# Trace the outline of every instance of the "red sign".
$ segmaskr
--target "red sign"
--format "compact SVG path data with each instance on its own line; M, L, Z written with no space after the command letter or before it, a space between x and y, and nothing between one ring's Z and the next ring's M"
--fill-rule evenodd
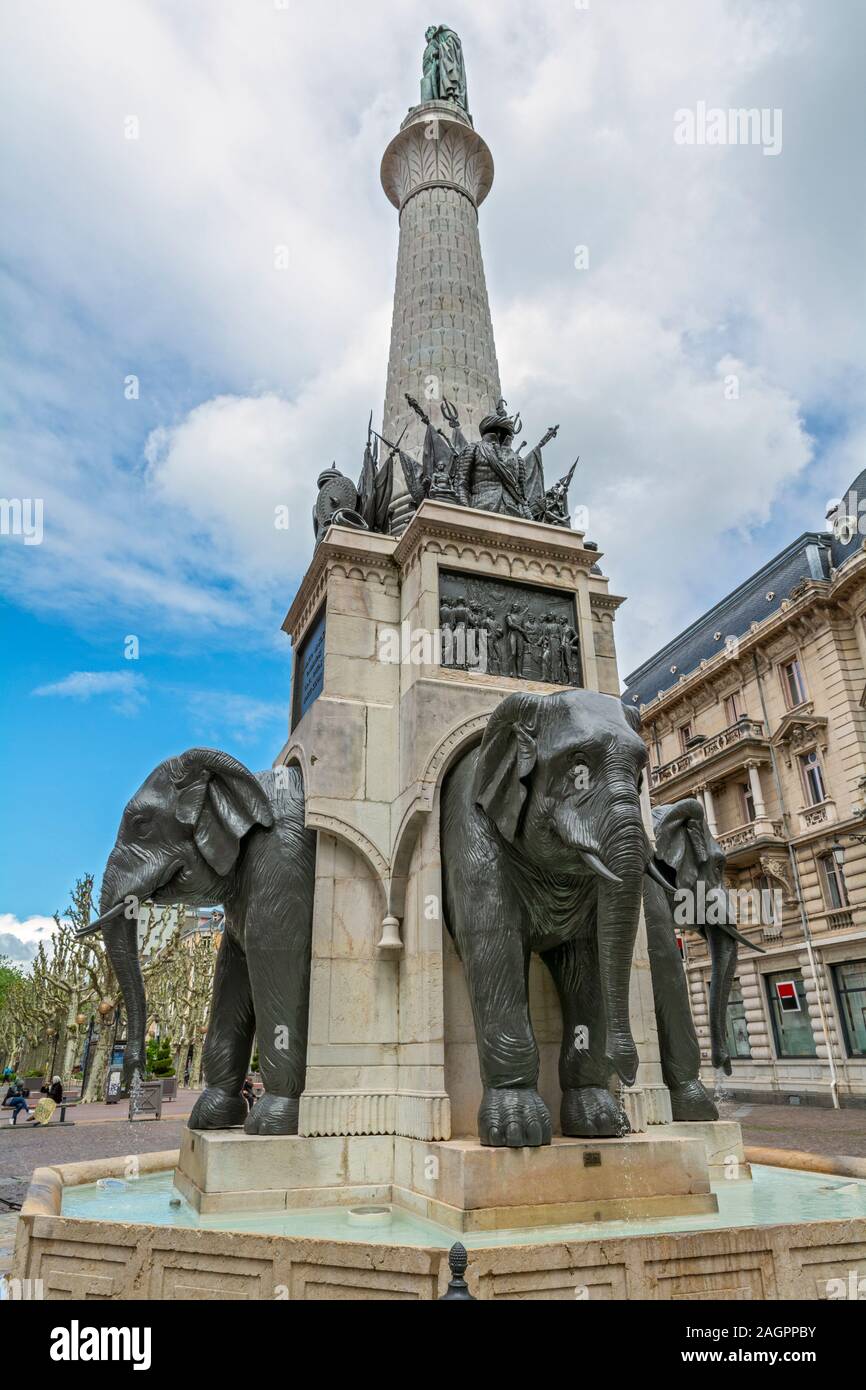
M785 1012L801 1011L795 981L788 981L780 981L776 983L776 992L780 1007Z

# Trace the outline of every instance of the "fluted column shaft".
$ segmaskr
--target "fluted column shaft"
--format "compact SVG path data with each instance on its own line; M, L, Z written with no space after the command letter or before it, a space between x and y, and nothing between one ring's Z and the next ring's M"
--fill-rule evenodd
M443 396L457 405L466 436L477 439L479 421L494 407L501 394L498 366L478 229L478 207L489 191L494 177L491 153L462 111L449 102L431 102L414 108L384 155L381 180L387 196L400 213L400 235L383 428L383 436L394 441L408 425L403 447L419 456L425 427L405 402L407 392L416 398L438 426L443 424L438 406ZM395 493L405 490L398 470Z

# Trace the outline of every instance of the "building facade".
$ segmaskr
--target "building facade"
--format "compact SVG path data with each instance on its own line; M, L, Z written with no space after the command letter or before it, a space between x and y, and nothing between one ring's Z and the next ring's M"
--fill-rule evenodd
M728 888L736 891L740 930L756 949L742 947L728 1010L728 1038L734 1071L728 1087L741 1099L807 1100L812 1103L866 1104L866 549L849 498L866 495L864 471L825 533L805 533L629 677L623 701L639 709L650 752L651 794L655 806L694 796L702 802L711 829L726 855ZM707 1069L711 1071L708 1018L710 966L706 945L695 932L683 932L682 948L696 1025Z

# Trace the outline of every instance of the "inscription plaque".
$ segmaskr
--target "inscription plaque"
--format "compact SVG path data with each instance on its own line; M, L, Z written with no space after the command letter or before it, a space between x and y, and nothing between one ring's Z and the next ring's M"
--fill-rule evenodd
M483 670L489 673L560 685L583 686L583 678L575 593L453 571L439 570L440 626L442 637L442 665L454 669Z
M324 680L325 636L326 629L325 612L323 608L300 644L297 655L294 684L292 730L296 727L305 713L322 692Z

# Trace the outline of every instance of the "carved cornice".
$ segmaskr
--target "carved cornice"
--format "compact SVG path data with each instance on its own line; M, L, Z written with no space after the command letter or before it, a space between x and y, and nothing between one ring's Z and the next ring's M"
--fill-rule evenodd
M602 614L609 614L613 616L626 600L624 596L605 594L590 592L590 605L593 618Z
M819 744L824 751L827 747L828 727L828 718L815 714L812 702L808 703L786 714L771 739L773 746L782 750L786 763L790 767L794 756L809 750Z
M693 710L702 706L702 688L719 679L731 669L739 674L743 660L748 657L747 673L751 676L751 659L754 654L770 664L789 648L812 637L830 623L837 596L836 587L826 580L805 580L795 587L791 598L783 600L778 610L760 622L753 623L748 632L739 637L734 655L723 649L714 656L701 662L692 672L682 674L677 683L653 699L638 706L642 717L647 722L657 721L665 712L674 724L681 722L681 712L690 700ZM866 555L860 577L866 579ZM847 568L839 573L847 578Z
M417 563L422 551L431 547L430 542L461 544L478 553L489 552L492 559L507 558L513 568L514 559L528 557L554 564L560 569L571 565L576 572L587 572L602 558L599 551L585 549L582 534L545 524L427 500L418 509L399 540L393 553L394 562L405 572Z
M331 526L316 549L313 558L282 625L282 630L289 634L296 646L312 618L319 609L326 593L329 576L333 574L349 578L374 579L383 585L391 578L397 580L397 574L393 559L396 543L395 537Z

